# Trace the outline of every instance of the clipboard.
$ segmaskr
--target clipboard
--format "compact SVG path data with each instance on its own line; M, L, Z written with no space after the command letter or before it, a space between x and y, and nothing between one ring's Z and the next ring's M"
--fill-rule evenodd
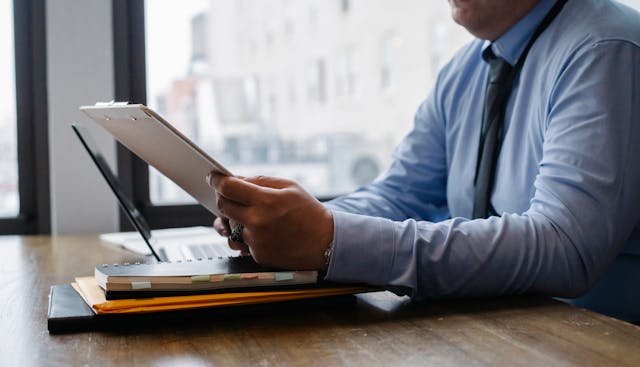
M147 163L152 166L175 183L213 214L218 215L215 191L204 179L212 170L224 175L231 176L231 172L204 151L153 110L143 104L129 104L125 102L109 102L107 103L98 103L94 106L83 106L79 109L106 130L120 143Z

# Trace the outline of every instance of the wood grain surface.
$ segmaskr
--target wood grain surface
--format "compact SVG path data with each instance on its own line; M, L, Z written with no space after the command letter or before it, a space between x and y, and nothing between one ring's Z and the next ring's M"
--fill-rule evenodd
M326 302L310 306L306 304L258 308L238 314L210 312L211 317L142 326L132 325L111 331L77 333L64 335L48 335L46 320L49 287L53 284L69 283L75 276L92 274L94 265L140 259L127 252L110 247L94 236L51 237L45 236L0 236L0 366L76 366L85 365L108 366L150 365L157 366L415 366L640 366L640 328L636 326L545 298L521 297L412 303L406 298L383 292L356 296L349 302Z

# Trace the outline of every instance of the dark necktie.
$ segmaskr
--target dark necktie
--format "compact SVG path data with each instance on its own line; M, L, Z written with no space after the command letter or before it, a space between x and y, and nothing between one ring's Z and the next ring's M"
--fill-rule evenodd
M500 147L502 128L506 107L514 81L522 68L529 51L536 40L553 20L561 11L567 0L558 0L537 27L514 67L512 67L502 59L497 58L489 46L484 52L484 57L489 64L489 74L487 83L482 126L478 155L478 162L476 167L474 204L472 218L485 218L495 213L490 201L494 178L496 162Z
M485 99L479 149L479 153L475 181L475 189L473 213L473 218L486 218L491 208L490 200L496 160L499 149L501 131L504 118L505 105L508 99L512 85L512 77L511 72L513 68L504 60L495 56L490 47L485 50L485 57L490 65L485 93Z

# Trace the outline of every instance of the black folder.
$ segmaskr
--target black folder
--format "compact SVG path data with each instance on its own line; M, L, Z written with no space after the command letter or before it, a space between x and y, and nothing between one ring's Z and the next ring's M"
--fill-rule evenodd
M344 306L352 306L356 299L354 295L342 295L319 298L298 300L266 304L235 306L135 314L108 314L98 315L93 312L71 285L64 284L51 286L49 300L47 323L50 334L57 334L92 331L136 330L154 328L170 328L201 327L203 323L216 322L236 317L244 319L248 317L257 317L282 313L308 312L314 310L324 310Z
M64 285L56 285L52 286L50 291L47 321L49 332L53 334L58 333L71 332L93 326L98 322L95 314L74 289L71 285L66 284Z

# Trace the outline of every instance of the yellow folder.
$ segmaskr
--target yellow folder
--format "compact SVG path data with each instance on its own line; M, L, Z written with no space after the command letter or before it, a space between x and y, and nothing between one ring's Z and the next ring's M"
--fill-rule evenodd
M131 299L106 300L104 293L93 277L78 277L72 285L90 307L98 314L117 314L140 313L193 309L197 308L214 307L268 303L351 294L379 291L379 288L357 286L351 287L332 287L296 290L268 291L195 295L162 297Z

